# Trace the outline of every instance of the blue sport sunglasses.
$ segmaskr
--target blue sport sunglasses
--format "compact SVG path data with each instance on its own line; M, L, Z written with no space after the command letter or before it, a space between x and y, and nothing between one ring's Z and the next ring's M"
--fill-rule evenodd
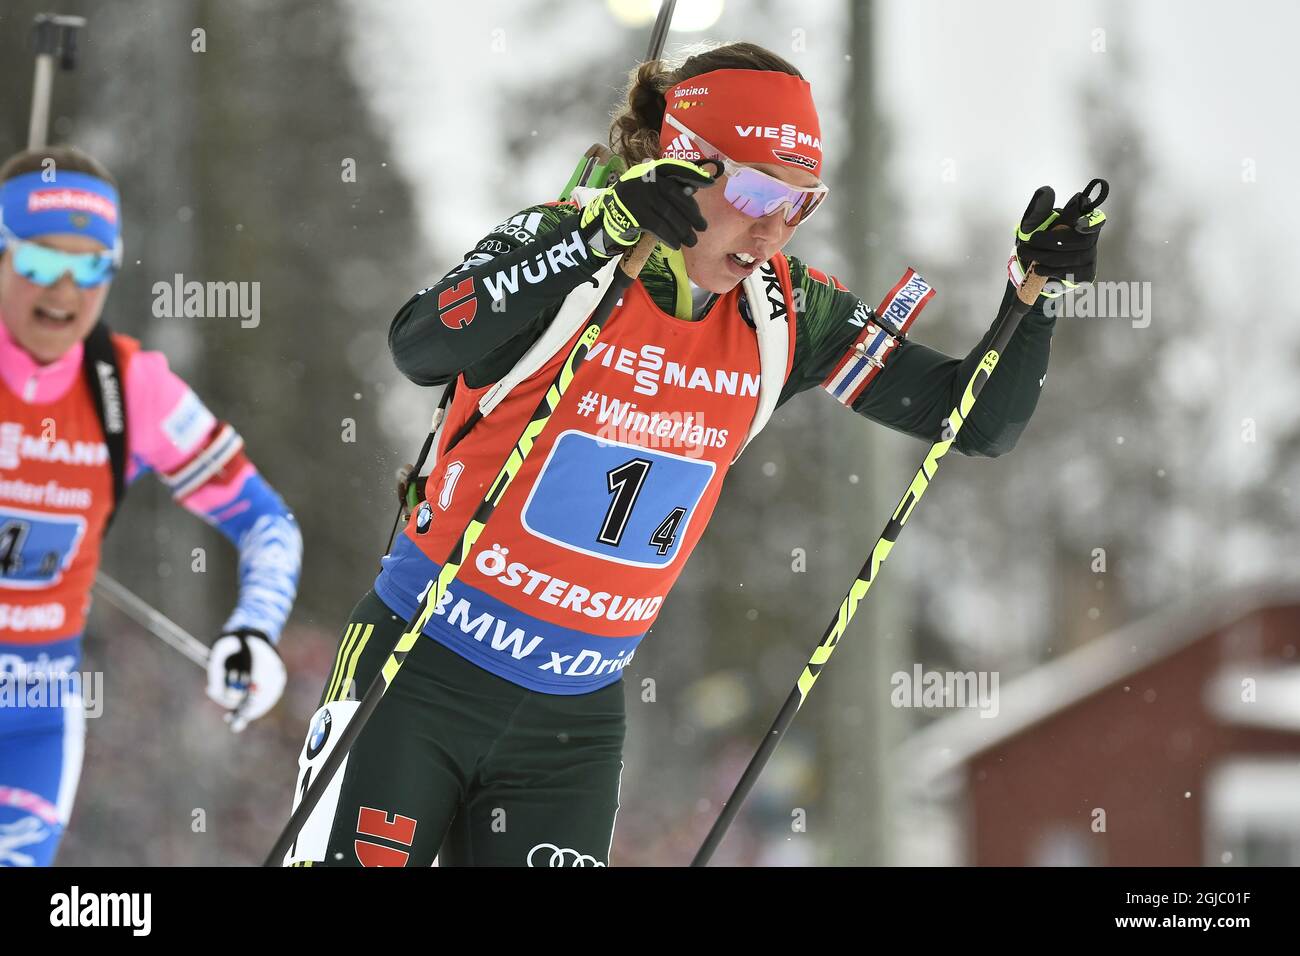
M54 286L66 273L71 273L75 283L82 288L94 288L110 280L119 266L119 258L113 250L88 253L66 253L29 241L20 239L9 230L0 225L0 237L3 247L12 250L14 270L25 279L43 287Z

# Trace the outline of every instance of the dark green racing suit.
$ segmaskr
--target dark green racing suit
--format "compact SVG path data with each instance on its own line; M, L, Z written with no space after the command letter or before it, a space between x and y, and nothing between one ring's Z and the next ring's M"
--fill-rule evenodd
M429 865L438 854L443 865L471 864L551 866L607 865L618 801L624 722L621 680L588 693L568 696L527 689L479 667L432 640L420 640L351 752L323 864ZM564 297L606 263L595 255L573 256L567 265L497 301L479 301L478 320L454 329L439 316L445 293L471 285L486 297L484 277L517 263L531 262L547 244L577 233L579 213L573 204L545 204L524 209L484 237L453 272L405 302L391 324L389 342L396 366L416 385L439 386L464 371L464 382L473 388L494 382L512 367L555 316ZM862 416L931 443L993 338L991 329L964 358L955 358L906 339L890 352L881 370L850 406ZM1033 413L1047 367L1054 322L1039 305L1024 318L954 444L966 455L993 456L1010 451ZM873 311L835 280L790 255L796 337L793 365L779 403L823 384L863 331L863 317ZM364 692L406 624L372 591L359 602L345 631L322 702L344 699L351 683ZM691 291L681 255L659 246L639 278L660 309L683 320L697 318L717 300Z

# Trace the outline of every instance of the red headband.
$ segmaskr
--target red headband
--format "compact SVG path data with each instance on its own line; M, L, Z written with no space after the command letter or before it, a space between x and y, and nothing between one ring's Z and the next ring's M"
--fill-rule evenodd
M739 163L781 163L820 176L822 157L819 122L808 81L780 71L724 69L688 78L667 91L665 119L660 132L661 155L693 160L700 158L698 151L681 132L667 122L669 114L724 154Z

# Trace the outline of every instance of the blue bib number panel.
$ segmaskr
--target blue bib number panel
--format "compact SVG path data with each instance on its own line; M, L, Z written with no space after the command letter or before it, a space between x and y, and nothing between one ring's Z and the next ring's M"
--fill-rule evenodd
M692 514L715 471L715 463L618 442L571 430L559 435L522 509L521 523L531 534L566 548L619 563L645 567L665 567L673 561Z
M58 515L14 509L0 508L0 587L37 589L57 583L76 555L86 528L85 517L78 515Z

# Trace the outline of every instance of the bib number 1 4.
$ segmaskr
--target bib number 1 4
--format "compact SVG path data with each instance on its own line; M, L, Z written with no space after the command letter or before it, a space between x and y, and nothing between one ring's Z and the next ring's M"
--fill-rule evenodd
M635 458L607 472L609 490L613 495L598 537L598 541L617 547L621 542L629 517L647 475L654 463L643 458ZM653 532L648 543L654 546L660 555L666 555L675 542L676 528L686 513L685 507L678 506L673 508Z
M571 431L561 434L542 469L521 515L524 527L533 534L563 546L617 562L652 567L666 566L675 557L679 540L714 471L715 464L594 437L581 432Z

